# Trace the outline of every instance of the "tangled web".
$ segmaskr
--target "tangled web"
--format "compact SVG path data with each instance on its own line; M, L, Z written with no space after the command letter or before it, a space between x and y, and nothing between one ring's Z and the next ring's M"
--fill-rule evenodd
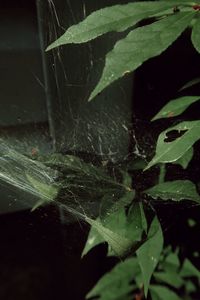
M52 202L81 219L88 217L96 217L99 213L101 202L113 204L131 187L123 183L124 172L133 169L132 161L139 161L144 165L154 149L152 136L148 131L150 127L148 122L141 122L132 115L132 81L126 82L121 81L115 85L113 90L109 91L91 104L87 103L88 93L96 83L104 62L104 51L96 56L95 51L99 48L105 48L106 53L113 44L106 45L104 40L100 41L105 47L89 43L78 50L71 46L55 49L51 55L49 68L53 75L53 83L56 87L57 95L54 100L56 105L55 112L50 111L59 126L50 125L51 135L57 146L56 152L43 154L41 150L32 157L22 154L20 150L16 151L13 146L1 139L0 152L0 179L8 188L8 184L28 194L25 200L18 196L17 201L26 201L30 208L35 208L39 205ZM48 17L47 24L48 30L45 34L45 42L49 43L65 31L68 26L84 18L89 12L86 3L80 1L81 9L75 9L73 2L69 0L63 1L63 10L53 0L48 0L45 13ZM143 187L154 184L155 182L145 183L146 177L143 175L139 175L145 177L142 182ZM110 39L114 42L117 36L113 35ZM86 59L86 64L81 65L82 59ZM135 188L137 180L133 179L133 183ZM77 55L71 56L75 50L77 51ZM68 13L67 18L63 16ZM138 169L142 169L141 165Z
M92 164L86 163L79 158L71 155L64 155L57 153L42 156L32 159L14 150L6 144L4 140L1 140L0 151L0 177L1 181L27 193L27 198L31 200L30 206L34 209L43 204L52 203L52 202L61 207L66 211L82 219L89 217L95 217L100 206L100 199L104 198L105 204L108 199L111 207L115 201L121 197L125 192L131 189L122 182L122 174L117 174L105 167L97 167Z

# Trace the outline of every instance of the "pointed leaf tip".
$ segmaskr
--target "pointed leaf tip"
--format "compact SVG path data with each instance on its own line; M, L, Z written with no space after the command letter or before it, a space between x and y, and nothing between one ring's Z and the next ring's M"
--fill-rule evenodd
M135 70L140 66L147 60L156 56L160 54L168 48L180 35L187 27L190 23L194 16L195 12L179 12L179 13L169 16L154 23L149 25L137 28L133 30L123 39L117 42L114 47L112 51L107 54L106 59L105 66L100 80L90 96L89 101L90 101L95 97L102 91L112 83L125 75L127 71L131 72Z

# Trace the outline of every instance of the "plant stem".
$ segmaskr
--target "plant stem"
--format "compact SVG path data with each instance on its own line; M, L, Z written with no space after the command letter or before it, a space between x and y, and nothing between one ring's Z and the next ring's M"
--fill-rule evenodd
M166 167L165 164L160 164L159 167L160 165L160 170L159 179L158 180L159 184L163 183L165 180L166 171Z

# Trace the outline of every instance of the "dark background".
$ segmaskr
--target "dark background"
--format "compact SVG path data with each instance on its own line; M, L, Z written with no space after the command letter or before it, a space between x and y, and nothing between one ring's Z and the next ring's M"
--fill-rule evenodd
M59 18L62 22L58 27L54 13L48 1L37 1L37 9L35 1L4 1L0 6L0 18L3 25L0 30L3 37L0 42L0 92L1 102L0 117L1 135L6 137L21 150L16 141L25 141L23 151L30 152L35 143L42 153L58 150L92 152L91 147L86 140L87 131L78 137L75 149L67 142L78 118L81 122L76 132L81 132L82 125L86 122L85 115L98 115L100 124L106 124L107 120L97 113L105 109L111 116L113 109L122 114L125 121L137 135L140 143L149 154L160 130L170 124L157 121L151 125L149 121L158 110L170 99L178 96L177 90L188 81L199 75L200 58L188 39L190 32L186 33L160 57L149 61L131 76L115 84L101 95L89 107L86 101L90 91L97 81L103 65L103 56L112 46L118 35L113 34L85 46L62 48L44 56L44 47L66 28L76 20L83 19L83 1L53 1ZM80 222L63 223L60 219L60 210L51 206L39 209L33 213L28 210L21 211L21 206L7 212L1 209L0 225L0 299L7 300L66 299L83 300L85 295L100 276L114 264L115 260L106 258L105 245L93 250L83 259L79 259L87 237L88 227ZM181 247L182 256L188 255L199 268L199 260L192 257L192 253L199 248L196 241L200 227L191 228L187 226L188 215L198 220L199 209L195 207L170 205L163 207L157 206L163 227L166 231L166 242ZM186 171L178 167L168 167L168 179L191 178L194 182L199 183L199 157L197 144L194 160ZM118 132L112 146L118 149L115 160L119 161L134 148L134 140L129 133L123 134ZM180 118L199 118L199 105L196 104ZM97 125L93 124L92 133L94 154L98 154ZM148 179L138 175L136 183L144 186L149 183ZM86 9L88 13L98 8L99 4L92 2ZM190 94L199 94L199 85L187 91ZM91 58L88 54L92 55L94 67L88 67ZM109 137L109 125L102 135ZM7 190L2 196L2 202L7 196ZM101 7L105 6L106 1L101 2ZM115 114L116 122L120 115ZM63 65L68 67L63 70Z

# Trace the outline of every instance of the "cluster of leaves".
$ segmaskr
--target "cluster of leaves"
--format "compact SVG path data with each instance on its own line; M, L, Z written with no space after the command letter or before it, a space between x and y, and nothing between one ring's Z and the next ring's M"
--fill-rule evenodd
M192 279L200 280L200 273L190 261L186 258L181 264L177 253L172 251L169 247L162 254L159 262L153 276L153 284L149 287L151 299L162 300L178 300L183 299L192 300L191 295L196 289ZM136 299L143 299L143 283L140 265L138 264L138 260L135 256L117 264L109 273L108 273L103 276L92 290L88 293L87 298L88 299L99 296L103 300L126 299L133 299L133 294ZM182 297L178 296L176 292L182 288ZM148 260L145 268L149 266Z
M110 195L106 194L102 199L99 217L95 220L85 216L85 220L92 226L83 252L84 256L95 246L103 242L108 242L108 255L113 255L126 259L118 263L111 271L102 278L87 296L87 298L96 297L102 300L131 299L141 299L148 296L148 289L152 300L165 300L192 299L191 294L195 289L191 277L200 278L200 273L187 258L181 264L177 253L173 253L170 249L163 251L163 232L158 218L152 209L151 218L147 218L146 213L147 208L135 198L135 193L132 189L131 177L125 172L123 185L127 187L120 198L109 204ZM100 80L91 94L89 99L90 101L116 80L135 70L149 59L158 56L164 51L189 27L192 31L191 40L196 50L200 53L200 4L185 0L179 1L145 1L107 7L94 12L79 24L71 26L63 35L49 46L47 50L63 45L74 43L84 43L96 38L108 32L129 30L127 36L116 43L111 51L106 55L104 68ZM199 140L200 120L181 122L161 132L158 138L154 156L144 169L144 171L158 164L162 171L166 163L176 163L186 169L193 156L193 145ZM152 198L162 201L168 200L175 201L189 200L200 203L200 197L193 182L187 180L165 181L161 175L158 184L142 192L139 196L146 195ZM152 120L153 122L159 119L172 118L181 114L191 105L200 99L198 95L175 98L167 103L155 116ZM141 20L149 20L148 25L135 27ZM182 88L186 88L200 81L195 79L194 81L187 84ZM168 139L172 131L177 134L174 140ZM181 287L183 292L182 297L178 296Z
M83 257L93 248L98 245L106 242L108 245L107 255L119 257L124 262L120 261L109 273L104 275L93 289L88 293L87 298L88 299L98 296L98 298L103 300L126 299L132 299L133 295L139 299L147 295L149 290L152 300L182 299L176 293L181 289L188 300L193 299L189 296L196 290L196 285L193 284L193 278L200 279L200 273L187 258L181 264L177 253L172 253L171 249L163 249L164 242L162 229L158 218L152 210L148 217L150 208L140 201L137 201L136 194L132 187L132 179L129 174L123 171L123 181L120 183L110 176L104 167L97 168L91 164L86 163L80 159L70 155L53 154L48 156L38 158L44 165L64 175L62 180L58 179L57 183L49 189L49 185L38 181L29 175L28 178L33 187L34 187L43 198L37 203L36 207L47 202L47 198L42 196L48 192L48 199L62 205L68 211L82 218L92 226L82 253ZM184 186L182 191L176 193L180 182L162 183L168 185L174 185L174 189L167 193L167 187L161 188L162 184L153 187L142 192L143 193L163 200L171 198L175 201L180 201L186 199L193 201L199 202L200 200L194 185L189 181L181 181ZM69 198L72 188L75 198L80 187L80 177L82 177L81 186L84 191L90 190L90 185L93 179L96 184L96 188L101 194L101 198L99 204L99 214L97 219L91 218L89 214L86 214L81 203L77 205L78 200L74 198L76 204L73 209L73 204ZM55 197L56 190L58 195L60 189L65 190L65 198ZM101 181L105 182L101 188ZM95 194L91 189L91 195Z

